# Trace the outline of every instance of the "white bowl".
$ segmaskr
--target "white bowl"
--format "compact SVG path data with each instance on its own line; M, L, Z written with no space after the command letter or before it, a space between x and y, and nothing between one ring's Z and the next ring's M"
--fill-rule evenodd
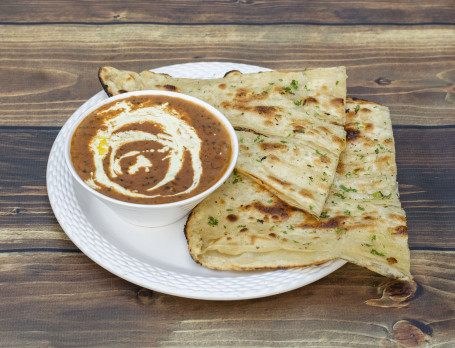
M167 225L177 221L189 213L194 207L226 181L233 170L238 156L238 141L234 130L231 124L223 114L213 107L205 102L193 97L179 93L153 90L148 90L125 93L109 98L98 103L83 113L75 122L70 129L65 145L65 158L67 166L72 175L74 184L79 185L89 194L95 197L105 204L119 216L128 222L137 225L151 227L157 227ZM169 203L159 204L141 204L125 202L106 196L87 185L78 175L73 166L71 159L71 140L75 131L79 125L90 113L107 104L117 100L121 100L133 96L141 96L144 95L157 95L174 97L189 101L201 106L210 112L222 122L229 134L232 148L232 152L229 166L223 175L216 183L199 194L183 200Z

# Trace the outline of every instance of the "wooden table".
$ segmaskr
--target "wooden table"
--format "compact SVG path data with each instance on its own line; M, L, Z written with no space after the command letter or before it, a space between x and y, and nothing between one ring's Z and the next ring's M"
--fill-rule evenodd
M455 4L453 0L343 1L249 0L231 1L77 1L3 0L0 4L0 186L1 190L0 211L0 347L99 347L284 346L377 347L424 346L455 347ZM320 281L287 293L259 299L226 302L185 299L142 288L115 276L93 262L75 247L58 224L49 203L46 188L46 164L53 141L69 116L85 101L101 89L96 76L98 68L103 65L138 71L172 64L205 61L237 62L284 70L345 65L348 72L348 94L390 106L394 126L402 203L407 213L412 270L418 289L413 298L404 302L405 306L384 308L365 304L368 300L381 297L383 277L349 263ZM396 295L405 290L398 285L386 289Z

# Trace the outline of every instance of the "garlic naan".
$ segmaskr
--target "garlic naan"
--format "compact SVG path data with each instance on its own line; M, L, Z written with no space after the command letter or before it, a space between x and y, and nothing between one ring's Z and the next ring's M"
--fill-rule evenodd
M370 269L385 276L401 279L410 279L410 253L408 248L406 218L398 197L394 141L389 111L386 107L374 103L358 100L347 100L347 146L341 157L329 195L319 220L297 208L287 204L270 192L247 177L235 172L228 181L213 194L195 208L188 219L185 230L190 252L195 261L209 268L224 270L241 270L305 266L322 263L332 259L340 258Z
M316 216L320 215L334 177L340 155L344 148L346 134L344 129L345 119L346 73L344 67L312 69L296 72L281 72L273 71L245 74L236 71L228 73L225 77L216 79L196 79L178 78L146 71L139 73L119 70L109 67L102 67L99 72L99 78L106 92L111 95L137 90L156 89L180 92L204 100L224 113L236 129L240 144L240 149L237 170L255 180L286 202Z

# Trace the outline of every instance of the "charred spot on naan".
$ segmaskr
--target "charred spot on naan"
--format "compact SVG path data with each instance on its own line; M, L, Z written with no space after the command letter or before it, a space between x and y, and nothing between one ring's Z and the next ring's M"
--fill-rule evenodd
M179 90L176 86L168 84L164 84L166 85L155 85L156 88L173 92L179 92Z
M270 150L276 150L278 149L285 150L288 148L285 144L279 143L270 143L264 142L259 145L261 149L265 151Z
M227 215L226 219L230 222L235 222L239 219L237 215L233 214L228 214L230 215Z
M348 216L335 216L333 217L323 218L319 219L319 220L313 217L310 217L303 222L294 227L305 229L334 229L338 228L340 229L345 228L346 221Z
M293 133L297 133L304 134L305 132L305 127L304 127L300 125L294 125L293 132Z
M273 106L254 106L253 109L253 111L257 112L259 114L264 116L271 117L275 115L277 111L277 108Z
M242 116L246 112L251 112L255 113L259 115L265 119L273 119L279 117L282 112L280 108L274 106L252 105L248 105L248 102L235 102L224 101L219 105L227 110L234 110L242 112ZM262 98L261 96L257 98ZM255 97L251 97L254 99Z
M330 102L333 106L338 107L344 106L345 104L345 103L344 99L340 98L335 98L330 101Z
M337 144L338 146L343 147L345 146L346 140L343 138L341 138L335 135L331 135L332 142Z
M278 184L282 186L283 187L290 187L291 185L291 184L285 181L279 179L273 176L269 175L268 178Z
M345 166L344 162L341 162L341 160L338 164L336 171L336 173L343 175L345 175L347 172L345 168Z
M349 127L351 126L345 126L346 136L347 143L348 142L353 142L363 137L362 136L360 129Z
M98 71L98 78L106 94L110 97L112 97L114 94L110 87L109 87L107 83L104 82L108 80L109 79L105 76L107 73L107 67L100 67Z
M304 103L304 105L308 105L313 104L318 105L319 103L317 99L313 97L310 96L310 97L305 98Z
M377 160L376 159L376 164L379 170L386 170L391 167L391 163L395 163L393 157L389 155L385 155L383 156L379 156Z
M396 258L392 257L389 257L385 260L387 260L388 264L392 265L397 263L398 262Z
M390 214L388 214L388 218L392 220L397 220L403 222L401 223L406 223L406 218L405 216L392 213Z
M336 143L340 148L344 148L345 144L345 139L341 138L334 134L325 126L316 126L318 127L311 129L310 133L316 134L320 136L330 137L333 143ZM296 132L295 130L294 128L294 132Z
M310 198L308 199L313 199L314 197L310 190L304 189L300 189L298 193L303 197Z
M318 156L316 161L315 162L316 165L326 165L331 163L332 161L327 155L326 153L322 153L318 150L315 150L315 151Z
M391 234L395 235L402 236L406 237L408 235L407 230L407 226L405 225L401 225L394 228L394 232Z
M227 72L226 72L224 76L225 77L237 75L241 75L242 73L238 70L231 70Z
M274 197L272 203L264 203L256 201L246 205L240 208L241 211L248 212L255 215L263 215L263 219L266 220L269 218L276 222L282 222L288 220L292 216L295 211L303 211L298 208L290 206L278 198Z
M262 137L266 137L267 136L254 130L248 128L238 127L234 127L234 130L240 132L247 132L255 134Z

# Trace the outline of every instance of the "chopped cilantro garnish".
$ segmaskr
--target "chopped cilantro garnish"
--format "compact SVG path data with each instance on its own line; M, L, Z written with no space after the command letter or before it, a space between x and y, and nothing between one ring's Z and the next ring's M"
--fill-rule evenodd
M218 224L218 220L216 219L211 216L208 219L208 224L211 226L217 226Z
M315 152L320 156L326 156L326 154L323 154L320 152L319 151L317 148Z
M292 80L291 84L290 82L290 87L295 90L299 89L298 88L298 81L294 80Z
M390 195L384 195L381 191L377 191L373 193L372 196L377 199L389 199L391 197L392 193L388 194Z
M344 213L344 215L350 216L351 214L352 213L348 210L345 210Z
M373 254L379 256L385 256L385 254L379 252L374 249L373 249L370 251L372 255Z
M377 191L375 192L371 195L375 198L379 198L377 199L382 198L383 198L383 195L381 191Z
M346 186L342 185L339 186L343 191L348 192L357 192L357 189L351 188L347 188Z
M330 216L326 213L328 212L322 212L320 216L322 218L329 218Z
M357 105L355 109L355 113L359 113L358 112L360 109L360 105Z
M243 179L234 168L233 174L234 178L232 182L232 184L236 184L236 183L244 181L243 180Z
M357 209L362 211L366 210L364 208L359 205L357 205Z
M345 196L340 193L335 193L335 196L337 196L341 198L341 199L345 199Z
M255 140L254 138L254 142L259 142L260 143L264 142L264 139L261 139L261 137L259 134L256 138Z
M347 229L345 228L340 228L336 227L335 230L338 235L341 235L346 233L347 231Z

